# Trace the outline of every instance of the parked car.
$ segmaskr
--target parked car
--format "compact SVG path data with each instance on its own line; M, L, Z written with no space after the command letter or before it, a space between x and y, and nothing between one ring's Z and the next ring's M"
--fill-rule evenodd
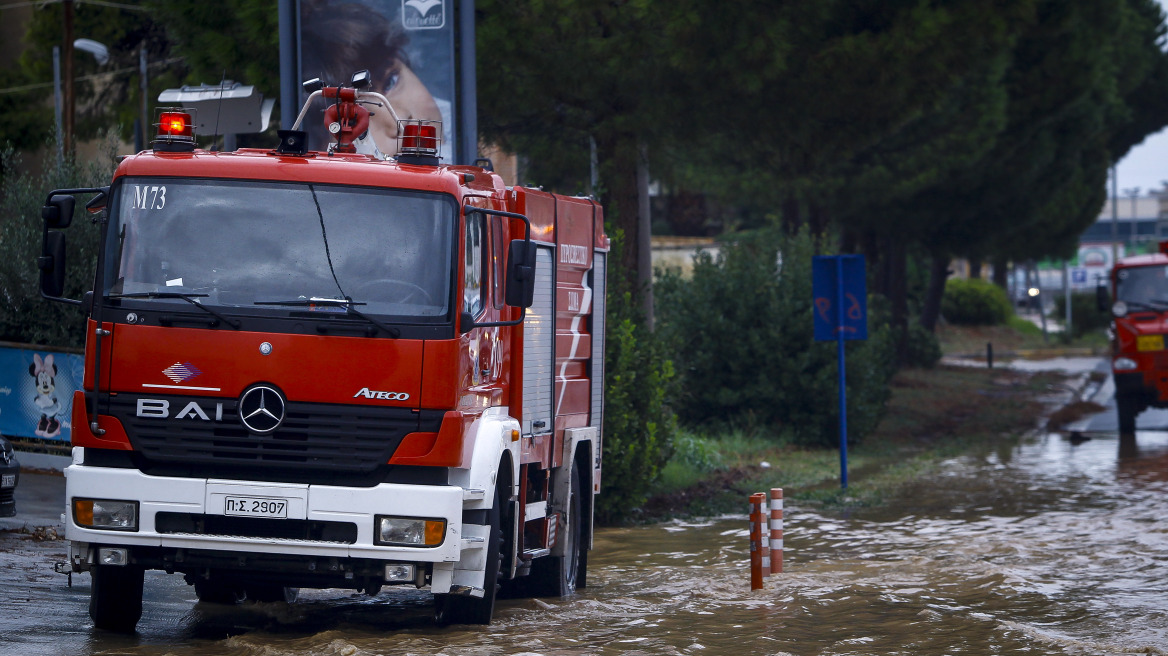
M0 435L0 517L8 517L16 515L16 508L14 496L19 477L20 465L16 458L13 446L6 438Z

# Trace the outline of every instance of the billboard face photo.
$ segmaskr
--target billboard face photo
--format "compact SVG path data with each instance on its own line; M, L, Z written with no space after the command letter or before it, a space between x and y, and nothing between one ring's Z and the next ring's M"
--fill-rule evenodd
M354 72L368 69L372 82L371 90L385 95L399 118L442 121L441 155L444 162L451 163L455 137L454 95L455 83L453 0L301 0L299 26L300 80L319 77L327 85L348 84ZM397 126L390 112L383 108L365 105L371 114L369 136L373 138L358 146L358 152L391 156L397 153ZM310 149L324 150L332 140L323 124L324 101L317 101L307 115L301 128L308 132ZM301 91L301 103L308 97Z

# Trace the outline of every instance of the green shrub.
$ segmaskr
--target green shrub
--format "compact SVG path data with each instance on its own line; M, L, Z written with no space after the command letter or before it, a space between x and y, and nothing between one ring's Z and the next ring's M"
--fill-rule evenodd
M779 427L799 444L829 446L838 445L838 377L836 343L813 341L811 270L814 243L806 233L791 237L768 231L724 246L718 258L703 252L696 257L692 278L686 280L675 274L664 274L656 289L658 325L672 346L682 379L682 402L678 407L682 419L694 425L717 424L747 427ZM846 342L849 438L854 443L873 430L883 414L889 392L887 383L894 371L894 346L891 331L885 323L869 321L869 340Z
M943 317L951 323L961 325L1003 325L1013 313L1011 305L1005 291L991 282L974 278L972 279L951 279L947 281L941 307Z
M677 394L677 378L661 337L646 328L638 298L628 287L622 272L617 269L621 237L619 233L613 236L613 248L608 261L612 263L607 278L609 284L605 360L605 406L603 428L604 456L602 490L595 503L598 522L613 522L624 518L645 500L672 454L677 421L671 405Z
M1095 291L1089 292L1079 292L1071 294L1072 325L1070 334L1071 338L1079 338L1090 332L1102 330L1108 327L1111 319L1110 313L1099 311ZM1064 322L1066 315L1066 305L1065 294L1057 294L1054 299L1054 309L1050 317L1060 322Z
M905 340L905 346L903 364L909 367L932 368L938 363L943 355L939 340L933 332L927 330L915 321L909 321L907 333Z

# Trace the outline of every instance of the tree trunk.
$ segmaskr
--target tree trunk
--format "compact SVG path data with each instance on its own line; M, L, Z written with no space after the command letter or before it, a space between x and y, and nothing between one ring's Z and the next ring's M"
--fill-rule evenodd
M818 241L826 234L828 228L829 218L829 213L825 207L819 203L811 203L809 209L809 221L812 237Z
M782 204L782 225L785 233L789 235L797 233L803 223L800 213L800 205L798 200L793 197L787 197Z
M1007 258L1000 256L993 257L993 273L992 277L994 284L1003 289L1008 291L1008 268L1009 264Z
M597 146L601 183L604 192L601 200L606 210L606 216L623 235L620 260L613 272L624 277L630 289L635 291L642 303L648 302L650 309L652 301L652 280L648 220L641 221L641 200L638 181L640 155L636 135L628 134L614 134L610 132L600 134L597 138ZM651 322L651 314L644 318ZM644 174L647 181L647 167Z
M907 346L907 326L908 316L907 293L907 253L904 240L889 236L886 240L886 258L887 280L889 290L887 296L890 302L891 315L890 320L891 325L897 338L897 361L904 362Z
M930 269L930 278L919 322L921 326L930 332L934 332L940 313L941 301L943 297L946 280L951 273L949 269L950 259L947 254L934 253Z
M969 278L973 279L977 278L981 278L982 264L982 260L978 258L971 258L969 261Z
M636 187L638 203L637 264L637 279L638 287L642 292L642 307L647 328L652 332L654 324L653 274L651 256L651 207L649 193L648 147L641 143L638 148L636 163Z

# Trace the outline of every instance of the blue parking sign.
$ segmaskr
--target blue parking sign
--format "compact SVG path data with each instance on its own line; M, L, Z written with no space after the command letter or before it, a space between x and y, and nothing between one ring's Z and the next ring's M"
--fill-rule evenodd
M813 272L814 337L816 341L833 341L841 336L845 340L866 340L867 335L865 259L863 255L813 256Z

